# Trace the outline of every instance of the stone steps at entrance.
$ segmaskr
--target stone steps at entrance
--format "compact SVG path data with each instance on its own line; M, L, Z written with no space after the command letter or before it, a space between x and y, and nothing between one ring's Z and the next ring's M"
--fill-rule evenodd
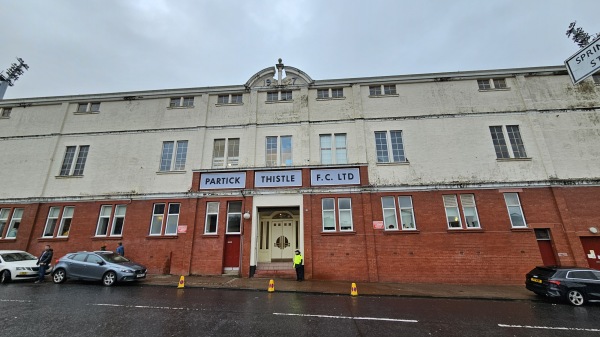
M256 270L254 276L252 277L259 278L273 278L292 279L296 279L296 273L294 269L281 269L277 270L270 269L266 270Z

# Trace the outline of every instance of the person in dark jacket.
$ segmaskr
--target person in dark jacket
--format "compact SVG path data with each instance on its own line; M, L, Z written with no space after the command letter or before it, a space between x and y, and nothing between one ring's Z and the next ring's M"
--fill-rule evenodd
M121 241L120 243L119 241L118 246L116 249L116 253L122 256L124 256L124 246L123 246Z
M44 282L45 273L51 263L53 255L53 251L50 247L50 245L46 245L44 250L38 259L37 263L35 264L39 265L39 275L38 280L34 283L39 283Z
M299 250L296 250L295 253L294 260L293 258L294 265L293 265L296 271L297 279L297 281L303 281L304 279L304 271L303 258Z

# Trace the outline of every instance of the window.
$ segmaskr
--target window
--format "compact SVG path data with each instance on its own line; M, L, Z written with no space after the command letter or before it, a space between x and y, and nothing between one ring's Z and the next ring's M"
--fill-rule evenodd
M217 234L218 225L218 221L219 203L217 202L207 202L207 208L205 226L205 234Z
M336 212L336 198L324 198L322 201L322 207L323 229L324 232L335 232L337 227L341 231L353 231L352 211L350 198L337 198L337 215ZM337 218L340 222L336 221Z
M400 212L401 230L416 230L416 225L411 196L398 196L398 205ZM382 197L382 203L384 226L385 230L398 230L398 225L395 199L392 195L388 197Z
M42 237L47 238L56 236L57 237L68 237L72 221L75 206L67 206L63 209L61 218L61 207L54 206L56 207L50 207L45 227L43 233Z
M524 146L520 133L518 125L508 125L506 126L491 126L489 127L495 150L498 159L515 158L527 158L526 152ZM510 152L505 140L507 136L511 145L511 152Z
M6 238L16 238L17 236L18 230L21 222L24 209L22 208L15 208L11 219L7 229ZM1 236L1 231L0 234Z
M270 136L266 138L266 166L270 167L277 166L292 166L292 136Z
M504 78L498 78L494 79L481 79L477 80L477 82L479 90L491 90L504 89L508 89L506 82Z
M227 94L223 95L218 95L218 99L217 104L239 104L243 103L242 98L242 94Z
M167 235L176 235L179 217L180 209L180 204L176 203L168 204L168 208L166 203L159 203L154 205L153 214L152 220L150 226L150 236ZM167 214L164 213L167 208L168 210ZM166 222L164 221L166 215Z
M596 85L600 85L600 74L596 74L592 75L593 84L594 82Z
M527 227L523 212L521 206L519 198L518 193L504 193L504 196L509 215L511 223L512 228L525 228Z
M187 140L177 141L178 142L171 141L167 141L163 142L163 146L159 171L163 172L172 171L180 171L185 170L188 142Z
M10 209L8 208L2 208L4 209L0 209L0 237L3 237L4 235L4 230L8 221L8 217L10 212Z
M237 234L241 232L242 207L242 202L238 201L228 202L227 219L226 234Z
M320 135L320 144L321 160L321 164L347 164L347 155L346 138L346 134L326 134L324 135Z
M1 113L0 116L3 118L10 118L10 116L12 112L12 108L8 107L5 107L0 109Z
M476 229L481 228L475 203L475 199L473 194L460 194L460 203L462 207L462 217L459 210L459 206L456 195L444 195L443 198L446 214L448 227L450 229L459 229L463 228L462 223L462 219L464 219L466 224L466 229Z
M317 99L323 99L340 98L344 98L343 93L343 88L331 88L327 89L317 89Z
M267 101L269 102L282 101L292 101L292 91L274 91L272 92L267 92Z
M99 112L100 110L100 102L89 102L85 103L78 103L77 109L76 113L90 113Z
M375 136L377 159L377 163L402 162L406 162L403 144L402 131L398 130L399 131L389 131L389 143L387 138L388 132L386 131L379 131L375 132Z
M396 84L391 84L393 85L375 85L369 86L369 96L374 96L397 95Z
M213 160L212 167L214 168L237 167L239 163L239 154L240 138L229 138L227 139L215 139L213 149Z
M113 205L103 205L101 208L95 236L106 236L110 232L110 236L121 236L123 231L124 222L126 211L126 205L116 205L114 215L112 213ZM112 215L112 224L110 220Z
M170 100L169 107L173 108L178 107L193 107L194 105L194 97L188 96L190 97L179 97L171 98Z
M67 146L60 172L60 176L82 176L84 169L89 150L89 145L83 145L79 146ZM73 168L73 162L75 157L77 158Z

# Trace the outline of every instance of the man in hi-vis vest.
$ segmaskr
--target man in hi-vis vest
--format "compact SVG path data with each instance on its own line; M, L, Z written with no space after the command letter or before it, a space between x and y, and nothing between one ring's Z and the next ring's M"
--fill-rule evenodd
M297 279L297 281L303 281L304 279L304 271L303 258L299 250L295 250L294 263L294 267L296 271Z

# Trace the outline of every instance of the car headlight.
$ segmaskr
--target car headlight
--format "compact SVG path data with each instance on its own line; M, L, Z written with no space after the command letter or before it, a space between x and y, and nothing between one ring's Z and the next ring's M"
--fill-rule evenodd
M134 271L129 269L121 269L120 271L124 273L134 273Z
M27 270L27 268L23 267L16 267L16 270Z

